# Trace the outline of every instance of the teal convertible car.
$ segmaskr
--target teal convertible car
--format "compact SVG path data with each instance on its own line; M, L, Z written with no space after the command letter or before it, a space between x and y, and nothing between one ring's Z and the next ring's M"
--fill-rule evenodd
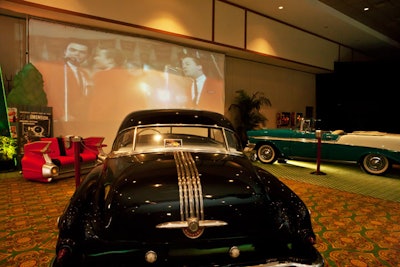
M247 132L249 143L255 152L254 155L261 163L271 164L280 159L317 159L317 153L318 143L320 144L320 159L324 161L351 162L358 163L365 172L374 175L383 175L393 166L391 165L400 163L400 134L391 134L382 132L370 131L359 131L348 133L341 130L331 131L317 131L308 129L304 131L301 126L300 129L268 129L252 130ZM320 134L320 143L318 141L317 134Z

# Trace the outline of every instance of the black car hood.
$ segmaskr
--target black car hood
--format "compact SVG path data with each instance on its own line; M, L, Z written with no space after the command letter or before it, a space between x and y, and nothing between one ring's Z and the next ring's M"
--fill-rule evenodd
M104 204L106 223L115 236L116 230L134 226L137 229L142 229L141 233L153 231L157 228L186 228L193 219L200 226L222 226L228 224L237 228L252 216L259 214L266 195L264 186L251 164L245 157L225 154L198 153L178 151L176 152L141 154L107 159L102 177L105 188ZM127 235L126 231L120 235Z
M177 152L140 154L107 158L103 165L96 168L88 175L75 193L69 206L59 222L60 236L57 247L74 246L76 240L85 240L85 252L94 255L110 254L110 249L116 253L125 253L147 249L151 249L177 251L185 251L192 256L193 250L209 248L211 250L236 246L249 251L260 251L260 257L279 257L289 253L296 256L304 248L309 249L315 239L315 235L312 230L309 214L303 202L287 187L275 177L266 171L253 166L243 155L175 151ZM109 248L103 254L103 248Z
M260 181L251 164L246 160L240 157L222 154L179 152L163 153L139 154L128 157L122 157L108 160L107 165L107 179L112 182L113 190L120 192L136 191L136 195L134 196L137 201L143 201L151 199L156 202L161 201L176 200L178 196L177 192L180 183L188 184L187 188L195 186L201 186L199 193L216 198L229 194L233 195L252 194L259 192L260 188Z

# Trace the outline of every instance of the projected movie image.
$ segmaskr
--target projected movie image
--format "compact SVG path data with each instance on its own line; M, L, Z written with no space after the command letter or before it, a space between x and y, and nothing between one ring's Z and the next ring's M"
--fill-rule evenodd
M29 60L42 74L44 82L44 89L46 93L49 106L53 107L53 115L55 126L55 132L72 131L78 122L85 122L87 128L97 122L110 122L119 121L132 111L147 109L170 108L178 108L208 110L223 113L225 97L224 92L224 55L154 40L79 28L36 20L29 20ZM112 126L115 134L116 126Z

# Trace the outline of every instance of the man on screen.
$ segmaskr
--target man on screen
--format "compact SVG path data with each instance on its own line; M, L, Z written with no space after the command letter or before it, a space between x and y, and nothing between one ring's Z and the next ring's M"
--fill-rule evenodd
M203 62L198 52L191 54L185 52L181 60L182 68L183 72L186 77L190 77L192 81L190 89L188 93L188 98L191 103L191 107L196 109L216 111L217 112L224 113L224 85L221 79L217 79L206 76Z
M68 43L64 52L63 62L34 62L35 67L40 71L43 76L44 84L44 88L47 95L48 105L53 107L54 120L69 121L73 121L84 116L85 102L86 98L89 93L89 80L87 72L81 67L87 61L89 53L89 46L80 41L76 40L73 40Z

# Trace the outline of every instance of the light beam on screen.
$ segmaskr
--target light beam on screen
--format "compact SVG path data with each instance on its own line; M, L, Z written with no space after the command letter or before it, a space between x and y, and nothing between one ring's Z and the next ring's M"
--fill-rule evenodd
M124 117L131 112L136 110L166 108L178 108L208 110L224 113L225 92L224 87L224 70L225 58L223 54L180 46L165 42L143 38L115 34L32 19L29 22L29 60L42 74L44 82L44 89L47 95L49 106L53 107L54 126L53 130L54 136L77 135L84 137L93 136L104 136L106 145L110 148L119 126ZM192 92L195 80L196 86L201 88L198 106L194 104Z

